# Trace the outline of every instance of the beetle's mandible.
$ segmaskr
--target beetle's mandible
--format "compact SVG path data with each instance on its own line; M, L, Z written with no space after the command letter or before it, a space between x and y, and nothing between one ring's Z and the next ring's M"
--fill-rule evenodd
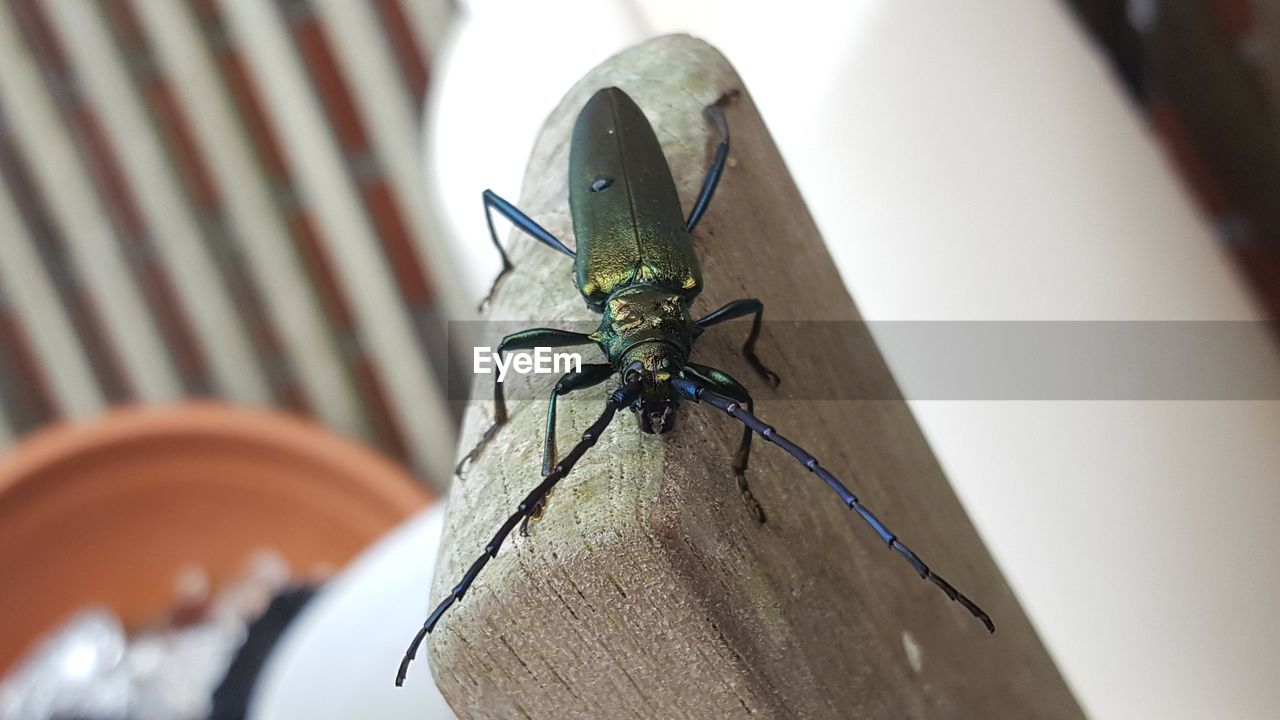
M599 329L589 334L550 328L531 329L504 336L496 352L548 347L598 345L608 360L562 376L551 391L544 446L542 482L529 492L445 599L430 614L403 657L395 683L400 686L421 643L455 601L461 600L489 559L494 557L510 532L541 512L547 495L604 432L620 408L633 409L644 433L666 433L673 428L680 400L705 403L740 421L744 431L732 465L742 497L761 523L766 517L747 485L746 474L753 433L783 449L821 479L921 576L937 585L952 600L960 603L994 633L994 623L984 611L933 571L808 452L753 415L752 397L744 386L724 371L690 361L693 344L706 328L749 315L754 319L742 351L747 363L773 388L779 378L764 366L754 352L763 317L763 303L752 297L731 302L696 321L688 310L704 285L691 234L712 200L729 154L729 131L720 103L707 108L705 115L722 137L692 210L685 217L668 164L650 124L634 101L617 87L595 92L576 119L570 151L569 198L577 247L572 250L505 199L487 189L482 195L490 234L504 265L494 287L513 267L496 234L491 213L495 210L535 239L573 259L576 286L589 308L602 314ZM621 388L608 394L604 410L569 453L557 460L555 440L557 397L601 384L615 375L621 376ZM479 455L508 417L501 381L494 377L494 423L459 465L458 471Z

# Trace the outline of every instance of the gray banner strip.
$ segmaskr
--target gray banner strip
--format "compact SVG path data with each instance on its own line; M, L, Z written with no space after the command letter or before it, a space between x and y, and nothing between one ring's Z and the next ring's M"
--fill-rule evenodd
M694 349L693 360L731 372L762 399L821 400L1069 400L1280 400L1280 325L1274 322L1226 321L1081 321L1023 322L985 321L791 322L766 322L757 350L764 363L785 356L787 367L810 367L805 358L812 358L813 376L786 374L778 391L769 391L737 352L750 323L732 323L709 330ZM449 399L456 401L470 400L474 385L478 399L490 399L493 375L477 375L472 368L475 346L494 348L504 335L529 327L555 327L590 333L594 324L469 322L450 324L451 337L463 343L449 373ZM505 382L508 399L545 399L556 379L551 375L509 373ZM604 360L595 346L556 350L581 353L583 364ZM880 360L881 353L894 364L892 379Z

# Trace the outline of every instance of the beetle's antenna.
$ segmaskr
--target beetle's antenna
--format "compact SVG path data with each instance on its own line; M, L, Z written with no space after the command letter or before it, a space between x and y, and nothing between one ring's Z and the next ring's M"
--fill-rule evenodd
M642 382L632 381L610 395L600 416L583 435L581 440L521 502L516 510L499 529L479 556L446 598L434 609L412 641L401 662L395 682L396 686L402 686L408 669L426 635L430 633L446 610L462 598L490 558L494 557L513 528L536 507L558 481L565 477L590 447L594 446L613 419L618 409L630 405L641 392Z
M718 393L704 385L685 378L675 378L671 382L684 398L697 402L702 401L738 420L761 437L785 450L809 470L817 475L840 496L843 501L874 529L885 543L904 557L914 568L921 577L934 583L953 601L958 602L979 619L990 632L995 632L994 624L989 615L940 576L936 574L911 550L896 537L846 486L827 470L819 465L817 460L805 450L775 431L773 427L760 420L734 400Z

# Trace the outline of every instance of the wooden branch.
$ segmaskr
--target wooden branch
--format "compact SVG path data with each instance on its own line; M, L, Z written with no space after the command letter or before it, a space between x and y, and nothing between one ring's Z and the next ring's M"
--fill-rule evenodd
M446 614L428 642L432 671L443 694L461 718L676 717L1028 717L1077 718L1082 715L959 504L872 344L779 342L787 321L856 321L859 316L775 147L736 73L714 49L689 37L672 35L629 49L589 73L550 116L532 155L519 206L572 245L566 186L570 128L593 91L615 84L633 97L655 126L686 206L693 200L718 138L701 111L722 97L733 140L731 159L715 201L694 237L707 279L695 316L739 297L758 296L768 309L759 354L784 380L776 392L759 382L737 352L750 324L745 320L710 329L695 350L695 360L723 367L754 390L758 415L809 448L936 569L987 609L999 628L995 635L917 575L821 482L776 447L757 441L749 476L770 522L760 526L739 496L729 464L742 427L711 408L685 403L673 433L644 436L625 412L555 492L527 538L514 534L463 600ZM431 604L444 597L525 493L538 483L546 401L513 402L511 420L453 490ZM568 259L520 235L508 244L517 269L497 288L490 317L536 325L595 321L573 287ZM561 402L562 453L601 411L603 389ZM469 449L492 419L487 382L466 415L462 450ZM864 368L856 383L879 401L821 400L802 388L849 387L847 367ZM541 398L553 379L530 375Z

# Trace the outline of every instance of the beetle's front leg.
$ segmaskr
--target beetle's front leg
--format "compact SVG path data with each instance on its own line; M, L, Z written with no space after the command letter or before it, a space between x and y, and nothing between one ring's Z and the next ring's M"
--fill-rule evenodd
M720 392L745 406L749 411L753 411L753 402L748 390L729 374L715 368L694 363L687 363L682 370L684 374L698 381L711 386ZM761 524L765 523L766 517L761 506L751 491L747 481L746 474L750 454L752 435L750 428L746 428L733 461L733 469L742 497L754 513Z
M594 342L589 335L565 330L550 328L536 328L518 332L504 337L497 348L496 353L500 361L505 351L514 350L526 350L541 347L567 347L593 344ZM508 415L501 376L495 369L494 394L494 423L484 434L475 447L460 461L455 469L455 474L460 477L465 466L477 458L502 425L506 423Z
M542 473L544 478L550 475L556 460L556 442L557 398L563 395L600 384L613 375L614 371L611 365L603 363L583 365L580 371L565 373L557 382L551 393L544 442ZM520 531L521 536L528 536L528 524L531 519L536 520L540 518L550 493L547 493L522 520Z
M694 323L700 331L717 324L751 314L754 316L751 330L742 348L742 354L749 364L773 389L781 383L779 377L765 366L759 359L755 352L755 344L761 331L763 310L763 304L759 299L748 298L731 302L701 318Z

